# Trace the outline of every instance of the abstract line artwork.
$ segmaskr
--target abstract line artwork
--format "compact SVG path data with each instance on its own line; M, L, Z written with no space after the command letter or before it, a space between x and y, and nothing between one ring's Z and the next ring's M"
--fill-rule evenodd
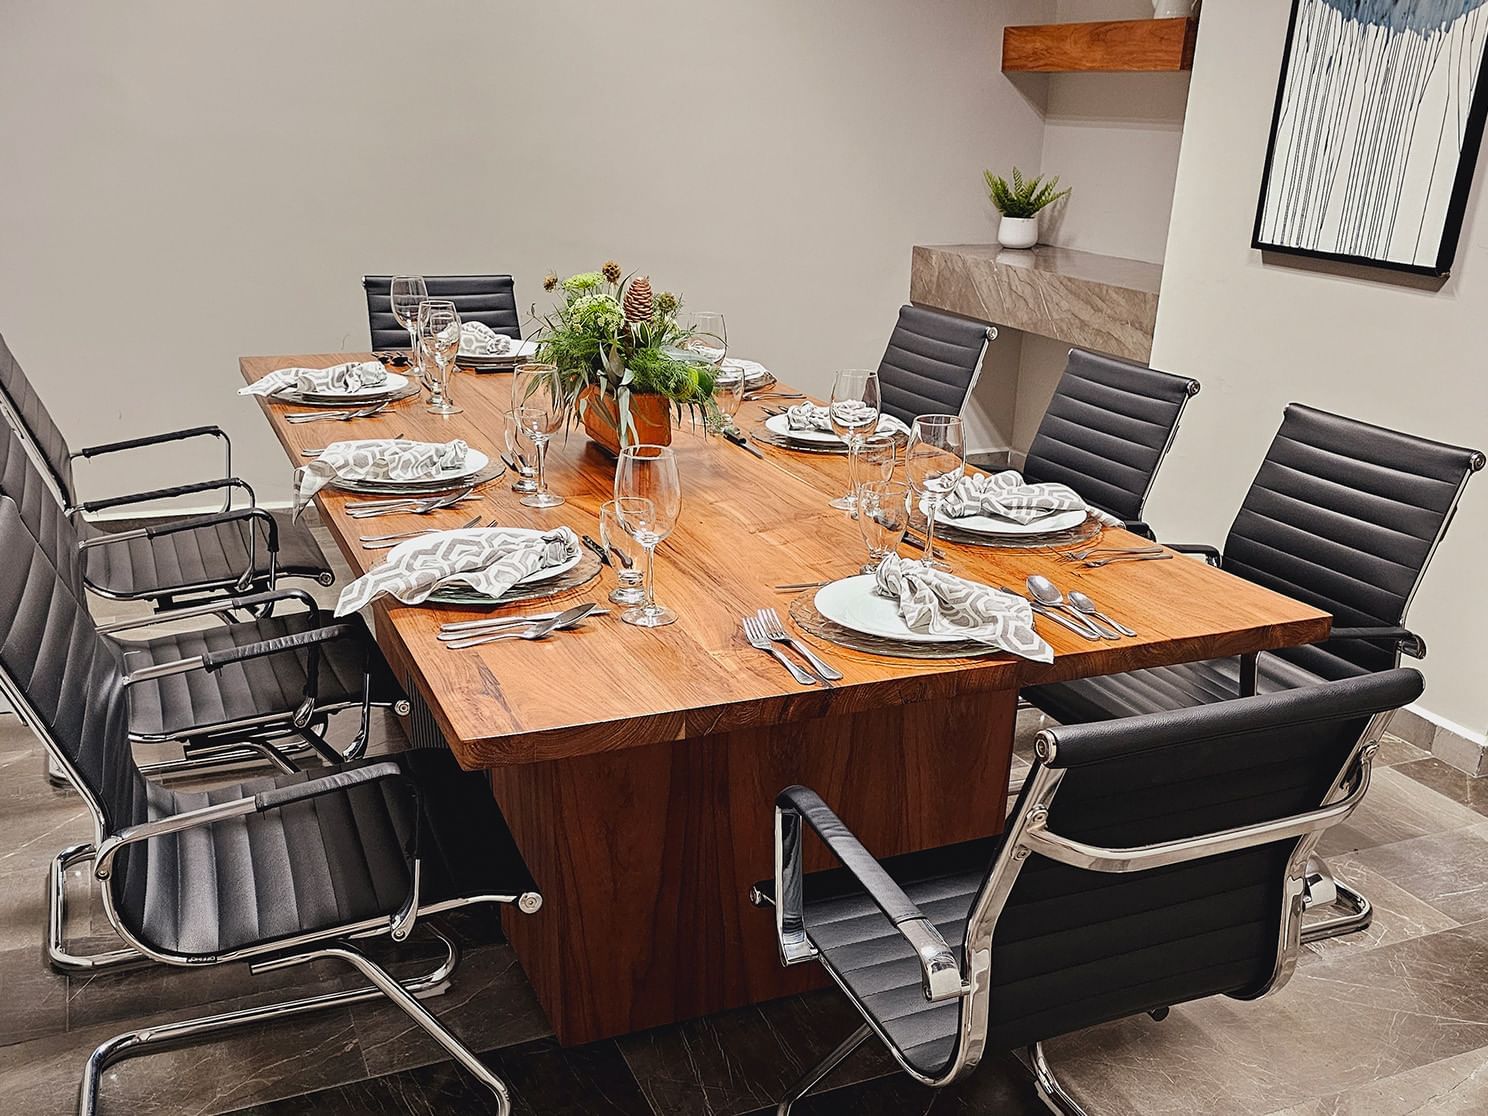
M1381 266L1432 275L1446 275L1454 258L1488 107L1488 87L1479 82L1488 38L1488 0L1294 0L1252 243L1257 248Z

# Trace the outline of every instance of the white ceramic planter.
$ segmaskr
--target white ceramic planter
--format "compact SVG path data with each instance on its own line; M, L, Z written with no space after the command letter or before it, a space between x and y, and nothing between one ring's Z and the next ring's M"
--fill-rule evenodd
M998 237L1000 245L1006 248L1021 249L1031 248L1038 242L1038 216L1024 218L1003 216L1000 221Z
M1192 15L1197 5L1196 0L1153 0L1154 8L1154 18L1160 19L1173 18L1184 18Z

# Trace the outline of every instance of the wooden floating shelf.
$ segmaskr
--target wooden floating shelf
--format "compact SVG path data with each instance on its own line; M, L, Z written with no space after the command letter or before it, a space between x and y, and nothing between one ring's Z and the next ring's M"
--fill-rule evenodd
M1002 68L1003 72L1176 72L1191 69L1198 21L1194 18L1174 18L1011 26L1004 29Z

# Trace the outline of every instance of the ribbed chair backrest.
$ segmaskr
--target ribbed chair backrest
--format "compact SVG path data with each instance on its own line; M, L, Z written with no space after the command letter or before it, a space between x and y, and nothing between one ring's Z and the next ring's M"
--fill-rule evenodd
M521 335L512 275L446 275L442 276L424 276L429 296L453 301L463 321L479 321L501 334L518 339ZM390 294L391 275L368 275L362 279L367 302L372 349L378 350L408 347L408 331L398 324L392 312Z
M76 503L74 480L69 448L66 440L4 339L0 335L0 392L4 397L4 402L37 450L52 481L68 506Z
M1482 452L1416 437L1292 403L1232 526L1223 548L1225 570L1334 614L1334 627L1399 625L1470 475L1485 464ZM1336 641L1275 652L1323 678L1337 678L1394 665L1394 649L1360 641Z
M52 564L61 572L64 582L79 600L87 600L83 577L83 566L79 535L73 522L62 510L24 446L18 433L7 424L0 423L0 495L9 496L16 504L21 518Z
M1022 472L1029 483L1059 482L1068 485L1089 502L1124 520L1139 520L1157 470L1172 441L1185 403L1200 389L1197 381L1113 357L1071 348L1065 370L1030 447Z
M1019 816L1044 803L1049 834L1105 849L1129 849L1198 837L1317 811L1333 799L1373 718L1418 698L1423 682L1416 670L1399 670L1171 713L1048 728L1037 738L1042 760L1035 763L969 925L967 950L990 941L990 984L966 1011L986 1011L987 1050L1007 1049L1123 1017L1216 994L1251 997L1286 977L1283 904L1300 916L1300 865L1316 833L1144 870L1107 872L1068 865L1040 854L1018 857ZM1000 909L994 897L999 874L1012 884Z
M988 325L910 304L903 307L878 369L883 411L910 424L916 416L931 414L959 414L976 377L989 336Z

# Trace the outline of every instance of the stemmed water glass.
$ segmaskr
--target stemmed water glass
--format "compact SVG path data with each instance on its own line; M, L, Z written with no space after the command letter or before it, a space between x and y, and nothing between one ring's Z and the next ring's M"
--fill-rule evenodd
M689 351L716 368L720 367L727 354L727 335L724 315L716 312L695 312L686 316L684 327L687 335L678 346Z
M856 507L855 496L857 488L858 454L868 434L877 429L881 410L880 386L877 372L872 370L843 370L835 374L828 411L832 430L848 444L849 490L846 495L830 501L830 507L851 512Z
M430 401L426 408L430 414L451 415L461 413L463 409L454 405L448 394L448 379L459 350L461 327L460 316L451 300L427 299L418 307L417 331L423 364L425 381L430 391Z
M904 482L888 480L871 480L863 483L858 490L858 521L860 530L869 554L869 562L862 567L860 572L866 574L873 573L888 554L896 552L907 528L909 488Z
M610 593L608 599L613 603L627 606L644 604L646 599L643 587L643 574L630 557L618 544L622 542L629 544L629 535L621 524L615 500L609 500L601 506L599 514L600 543L616 564L616 574L620 585Z
M390 284L390 296L391 310L396 321L408 331L410 340L410 360L414 374L422 381L423 372L418 339L418 314L420 305L428 298L426 282L421 275L399 275L392 278Z
M859 448L858 457L860 468L865 467L866 478L865 482L877 479L888 481L893 479L893 473L897 463L898 440L892 433L869 435Z
M673 611L654 603L654 553L656 546L673 531L680 511L681 491L675 455L671 447L641 444L623 448L617 462L614 486L615 510L621 526L644 549L644 602L621 615L624 622L643 627L658 627L674 622L677 617Z
M548 445L553 434L563 426L567 413L567 403L555 364L535 363L522 365L514 375L512 405L520 429L534 445L537 455L536 490L520 500L521 505L536 508L548 508L565 504L564 498L547 491L546 460Z
M947 564L933 558L937 515L942 503L965 473L964 426L961 417L950 415L927 415L917 417L913 423L906 451L905 466L911 487L924 499L928 524L923 560L926 564L938 569L949 569Z
M537 491L537 485L534 479L535 473L525 460L523 437L524 432L514 402L503 413L503 440L507 457L515 469L516 478L510 487L513 492L525 494Z

